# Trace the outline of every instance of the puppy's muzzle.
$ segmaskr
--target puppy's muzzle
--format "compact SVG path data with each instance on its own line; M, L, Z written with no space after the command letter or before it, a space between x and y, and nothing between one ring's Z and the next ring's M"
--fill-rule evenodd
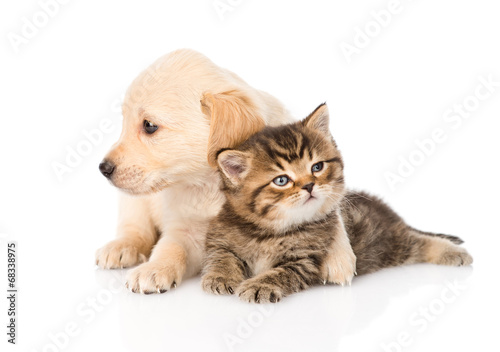
M102 174L107 178L109 179L112 175L114 170L115 170L115 165L109 161L105 159L99 164L99 169Z

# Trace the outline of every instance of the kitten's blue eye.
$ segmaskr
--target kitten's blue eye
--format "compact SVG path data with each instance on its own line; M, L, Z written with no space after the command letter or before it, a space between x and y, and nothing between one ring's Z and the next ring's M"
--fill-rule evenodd
M323 162L319 162L315 164L314 164L311 169L313 173L316 172L318 172L322 170L324 165L324 163Z
M291 180L286 176L277 176L273 181L276 185L281 186L285 186Z

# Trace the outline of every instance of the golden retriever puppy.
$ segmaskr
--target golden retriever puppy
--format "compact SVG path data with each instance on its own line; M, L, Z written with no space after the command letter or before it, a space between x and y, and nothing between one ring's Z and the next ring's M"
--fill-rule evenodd
M128 273L127 286L134 292L151 293L164 292L181 283L182 279L198 273L201 267L206 232L209 220L217 214L224 201L223 195L219 189L219 177L215 165L217 152L223 148L232 148L266 125L277 125L289 122L293 119L280 102L269 94L252 88L235 74L217 66L204 56L194 51L182 49L163 56L133 81L126 94L123 106L123 128L120 138L99 166L101 172L115 186L121 190L117 238L97 251L96 262L99 267L107 269L128 267L141 264Z

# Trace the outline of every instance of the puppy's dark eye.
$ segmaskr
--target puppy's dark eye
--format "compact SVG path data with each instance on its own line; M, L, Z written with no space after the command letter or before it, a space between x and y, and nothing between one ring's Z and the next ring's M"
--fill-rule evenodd
M318 172L322 170L324 165L324 163L323 162L319 162L315 164L314 164L311 169L313 173L316 172Z
M144 120L143 125L145 132L149 134L153 134L158 128L158 126L154 124L147 120Z

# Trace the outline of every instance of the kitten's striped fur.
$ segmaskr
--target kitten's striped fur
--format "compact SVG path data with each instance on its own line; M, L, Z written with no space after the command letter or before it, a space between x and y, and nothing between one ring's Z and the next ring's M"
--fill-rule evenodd
M472 257L458 245L462 241L456 237L422 232L409 227L401 218L379 199L368 194L346 191L344 187L343 160L330 133L327 107L324 103L303 121L278 127L266 127L235 149L220 151L217 158L227 202L211 224L206 238L206 255L202 283L204 290L218 294L238 294L241 299L252 302L276 302L285 296L319 283L350 283L355 271L360 275L387 267L420 262L454 265L464 265L472 263ZM272 181L279 176L286 176L292 181L280 187ZM317 163L323 163L320 172L313 171Z

